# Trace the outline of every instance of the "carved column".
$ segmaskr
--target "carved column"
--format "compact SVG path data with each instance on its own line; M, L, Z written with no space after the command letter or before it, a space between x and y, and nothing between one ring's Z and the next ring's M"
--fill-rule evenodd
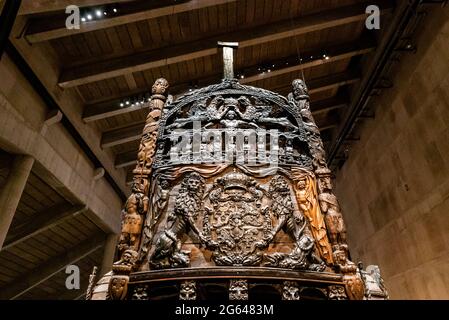
M0 193L0 250L2 247L4 242L18 205L34 162L34 158L23 155L18 155L15 159L6 181Z
M149 205L149 200L148 196L149 190L151 170L156 148L157 133L159 128L159 123L167 97L168 81L161 78L156 80L152 88L152 95L150 100L149 111L146 121L137 157L138 161L136 167L133 171L134 175L132 187L132 192L125 204L122 226L122 230L118 246L119 252L121 258L126 250L132 250L137 254L140 244L141 236L145 218ZM148 221L153 217L146 217ZM149 236L147 231L146 235Z
M167 97L168 81L162 78L156 80L152 88L152 95L150 100L149 111L143 133L137 157L138 161L135 169L133 170L134 176L132 187L132 192L125 204L122 221L122 229L118 246L120 260L114 263L112 267L113 275L109 284L109 298L116 300L124 299L127 297L129 277L130 273L137 268L138 254L139 247L141 243L142 229L146 218L146 225L151 225L151 221L152 217L146 217L149 206L149 197L148 197L152 164L156 149L157 134L159 127L159 123ZM144 233L144 237L151 238L148 232Z

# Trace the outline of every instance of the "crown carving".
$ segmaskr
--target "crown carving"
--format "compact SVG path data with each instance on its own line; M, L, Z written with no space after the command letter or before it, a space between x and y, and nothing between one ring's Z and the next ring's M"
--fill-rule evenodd
M247 190L248 187L251 181L249 177L242 173L234 171L225 175L222 179L223 183L224 189L242 189Z

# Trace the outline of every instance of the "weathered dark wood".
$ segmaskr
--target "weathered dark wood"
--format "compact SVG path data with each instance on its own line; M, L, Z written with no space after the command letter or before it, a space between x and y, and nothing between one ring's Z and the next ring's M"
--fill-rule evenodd
M107 148L129 142L139 140L145 123L141 122L127 127L109 131L103 134L102 143L102 148ZM359 81L359 76L352 72L348 72L346 73L338 74L312 80L308 82L310 86L309 92L314 93L324 91L333 88L353 83ZM285 91L288 87L284 86L273 91Z
M169 281L177 281L193 279L230 279L234 278L249 279L270 279L283 280L316 282L342 284L342 274L320 272L304 271L296 271L283 269L263 267L214 267L212 268L185 268L162 270L153 270L145 272L139 272L131 274L130 279L130 283Z
M25 15L38 14L55 11L63 11L66 7L70 5L75 4L73 0L22 0L22 5L19 12L19 15ZM79 0L75 3L80 7L97 6L106 4L115 3L123 3L135 1L136 0Z
M290 19L265 26L224 34L207 39L203 39L160 49L135 54L131 56L115 58L81 66L63 72L59 82L60 87L71 87L131 73L181 62L212 55L218 53L217 42L226 39L231 39L239 43L240 48L258 45L272 41L338 26L362 20L366 17L365 10L366 6L358 5L340 8L303 17L292 22Z
M142 4L134 5L130 4L123 8L125 12L117 16L84 24L79 30L69 30L65 28L63 17L57 17L55 22L50 19L40 20L31 25L26 36L28 41L35 43L72 35L78 33L84 33L119 26L133 22L165 16L192 10L197 10L203 8L236 1L237 0L194 0L190 1L182 0L187 3L180 3L173 5L167 5L168 1L159 1L154 4L143 3L148 9L143 9Z
M3 250L4 249L11 247L17 244L62 222L67 219L87 211L87 207L83 206L74 206L70 204L61 204L48 209L33 216L28 220L9 231Z
M313 56L318 58L309 62L299 63L297 54L286 58L267 61L256 65L245 67L245 70L237 71L236 74L245 74L244 78L239 80L241 83L248 84L252 82L277 76L288 73L315 67L320 65L334 62L371 52L375 47L374 41L370 39L366 41L356 42L335 47L307 50L303 55L306 57ZM90 122L121 114L139 110L148 104L132 105L119 106L124 101L120 99L113 99L113 100L86 106L83 118L84 122ZM209 75L196 79L190 79L181 83L174 83L169 91L173 94L176 95L188 89L191 83L197 83L201 85L209 85L217 82L221 79L222 73L218 72L213 75ZM258 69L262 65L273 65L277 66L282 65L283 67L278 67L270 72L261 73ZM322 52L327 52L329 59L322 59ZM147 92L142 90L141 95Z

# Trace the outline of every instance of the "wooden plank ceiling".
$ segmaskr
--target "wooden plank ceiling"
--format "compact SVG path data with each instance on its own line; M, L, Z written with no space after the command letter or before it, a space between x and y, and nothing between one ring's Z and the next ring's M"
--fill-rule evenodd
M101 266L103 251L102 244L105 234L96 224L89 219L87 208L69 202L56 190L39 177L43 175L33 167L7 235L5 242L0 252L0 299L57 299L61 298L72 299L83 295L86 287L86 281L94 266ZM74 263L80 268L81 281L83 290L70 291L66 289L65 284L66 275L65 270L66 265ZM0 192L8 175L13 156L1 151L0 156Z
M134 1L87 8L83 12L85 18L99 10L107 13L102 18L86 22L81 31L69 33L57 23L59 17L56 13L33 15L25 35L29 42L37 43L48 42L56 53L61 68L59 85L64 88L75 88L85 105L83 118L87 125L96 126L103 134L101 147L113 149L117 169L130 171L133 165L139 138L147 112L145 103L135 103L145 100L151 86L156 78L164 77L170 81L172 94L178 95L190 89L219 82L221 78L222 62L216 47L217 40L240 41L240 46L236 54L236 72L243 83L269 89L285 95L290 91L290 81L303 75L311 90L312 107L326 143L331 142L342 111L348 104L352 92L361 79L359 62L375 50L378 39L364 28L366 1L358 0L318 0L310 1L288 0L244 0L240 1L224 0L218 1L198 0L194 1L163 1L156 6L145 1ZM387 14L392 5L392 1L377 1Z

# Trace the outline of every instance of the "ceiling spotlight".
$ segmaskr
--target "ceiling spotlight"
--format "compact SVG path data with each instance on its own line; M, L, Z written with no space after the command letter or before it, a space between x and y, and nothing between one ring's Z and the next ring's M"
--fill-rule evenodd
M126 105L129 105L131 103L128 101L126 101Z
M273 64L272 66L274 69L275 65L275 64Z
M86 18L84 17L82 17L81 20L82 22L86 22Z
M271 72L271 69L268 69L267 72Z
M103 13L106 17L107 13L105 10Z
M141 104L140 103L138 100L136 103L137 106Z
M115 8L113 8L113 12L116 13L117 13L117 9Z
M93 18L94 17L90 14L88 14L87 17L88 20L92 20Z
M325 60L329 60L330 58L330 57L326 55L325 58Z
M124 102L120 103L120 107L124 107L124 103L122 103Z
M240 75L240 78L243 79L244 77L244 75Z
M148 101L151 101L151 98L149 96Z
M102 16L102 12L100 10L96 10L95 14L96 14L97 17L101 17Z
M189 88L189 92L193 91L192 90L192 88Z

